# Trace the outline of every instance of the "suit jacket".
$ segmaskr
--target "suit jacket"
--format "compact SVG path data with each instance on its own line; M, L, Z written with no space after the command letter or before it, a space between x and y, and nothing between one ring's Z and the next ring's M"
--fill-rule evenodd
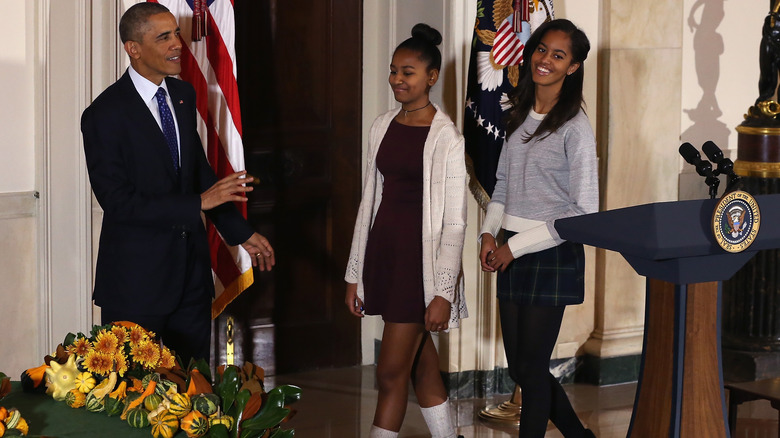
M187 258L210 265L209 249L200 209L200 195L218 180L207 160L196 127L195 91L189 83L172 78L165 78L180 131L180 171L177 175L162 131L135 88L127 71L121 78L98 96L82 115L81 123L87 167L93 191L104 212L97 262L93 298L98 306L139 314L160 315L168 313L176 307L184 291ZM254 231L231 202L206 213L230 245L244 243ZM201 280L209 284L213 294L213 281L207 269Z

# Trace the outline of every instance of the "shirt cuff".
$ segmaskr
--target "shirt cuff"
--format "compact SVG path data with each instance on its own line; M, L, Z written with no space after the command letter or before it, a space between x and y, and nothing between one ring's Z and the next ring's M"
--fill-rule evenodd
M478 243L481 244L481 238L483 234L488 233L495 237L498 233L502 224L505 206L504 204L496 202L491 202L487 204L486 213L478 238Z
M549 231L546 224L543 223L538 226L526 230L518 233L508 239L507 244L515 259L527 254L542 251L546 249L551 248L557 245L555 240Z

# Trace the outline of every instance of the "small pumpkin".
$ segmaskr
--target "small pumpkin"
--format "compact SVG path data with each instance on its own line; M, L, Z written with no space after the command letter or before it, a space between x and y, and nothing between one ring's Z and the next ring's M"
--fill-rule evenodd
M46 375L45 370L50 367L45 363L40 366L28 369L23 372L20 377L21 382L24 392L44 392L46 387L45 383L45 377Z
M89 393L96 385L96 380L90 371L85 371L78 374L76 378L76 388L83 393Z
M12 408L8 410L8 415L5 420L5 424L8 429L14 429L22 418L20 413L17 408Z
M66 395L64 400L67 405L72 408L80 408L84 406L86 398L86 394L80 391L76 388L72 388Z
M169 411L175 415L179 418L181 418L188 414L191 410L191 402L190 398L187 394L183 393L174 393L170 398L170 404Z
M137 428L143 428L149 426L150 423L148 417L149 412L142 407L136 407L129 410L127 414L127 423L131 426Z
M128 411L134 408L141 406L145 398L154 393L157 383L155 380L151 380L142 394L132 393L135 395L128 395L125 410L123 415Z
M15 426L14 429L18 431L19 431L22 436L26 436L29 432L29 428L28 424L24 418L20 418L18 422Z
M4 407L0 406L0 422L4 422L8 416L8 410Z
M146 375L142 378L141 382L144 388L147 388L149 383L152 381L159 383L160 381L160 375L157 373L150 373Z
M68 392L76 386L76 378L79 373L75 361L77 355L70 355L65 364L60 364L52 359L48 367L45 371L47 385L46 393L51 395L56 401L63 401Z
M234 420L232 416L226 414L222 414L220 410L217 413L210 417L209 421L211 427L220 424L225 426L229 432L231 431L234 425Z
M151 394L144 399L143 406L149 411L154 411L160 404L163 400L163 396L155 392Z
M86 403L87 410L91 412L102 412L105 408L105 400L108 394L112 392L117 380L117 372L111 372L108 377L104 379L87 394Z
M195 410L192 410L181 419L181 429L191 438L196 438L201 437L207 433L209 428L209 420L205 415Z
M192 404L192 409L196 410L202 413L208 417L216 413L219 407L221 401L219 396L212 393L206 394L199 394L193 398L191 398Z
M166 410L164 410L150 420L152 428L151 435L156 438L171 438L175 435L179 428L179 421L176 416Z
M5 422L4 424L1 420L0 422L0 437L4 436L5 434L6 429Z
M127 419L127 414L132 408L140 406L141 402L140 400L141 394L134 392L129 392L126 397L124 401L122 413L120 415L120 419L125 420ZM140 401L135 405L135 401Z

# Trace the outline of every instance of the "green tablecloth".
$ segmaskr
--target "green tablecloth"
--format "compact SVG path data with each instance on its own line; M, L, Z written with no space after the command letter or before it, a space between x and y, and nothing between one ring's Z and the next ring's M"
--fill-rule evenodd
M0 401L0 406L19 409L22 416L29 423L29 437L72 438L151 438L151 427L140 429L133 428L117 416L109 417L102 413L91 413L84 408L74 409L69 407L63 402L54 401L50 396L43 394L23 393L20 382L12 382L12 392ZM174 437L186 437L185 432L179 431Z

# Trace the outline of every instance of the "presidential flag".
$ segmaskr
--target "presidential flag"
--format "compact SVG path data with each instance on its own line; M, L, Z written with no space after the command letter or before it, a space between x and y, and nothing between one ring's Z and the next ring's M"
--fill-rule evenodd
M182 51L181 60L181 78L194 86L197 96L198 130L208 159L219 179L245 168L242 138L242 129L238 90L236 78L235 27L233 0L147 0L165 5L176 18L181 30ZM212 318L216 318L232 300L253 283L253 271L249 254L240 246L232 247L226 244L211 222L207 220L207 227L216 297L212 305ZM236 203L242 213L246 218L246 203Z
M497 163L506 134L502 118L504 110L508 108L507 94L518 82L524 46L532 31L542 23L554 19L552 0L479 0L477 4L477 13L471 50L464 118L464 132L471 190L480 205L485 208L495 187Z

